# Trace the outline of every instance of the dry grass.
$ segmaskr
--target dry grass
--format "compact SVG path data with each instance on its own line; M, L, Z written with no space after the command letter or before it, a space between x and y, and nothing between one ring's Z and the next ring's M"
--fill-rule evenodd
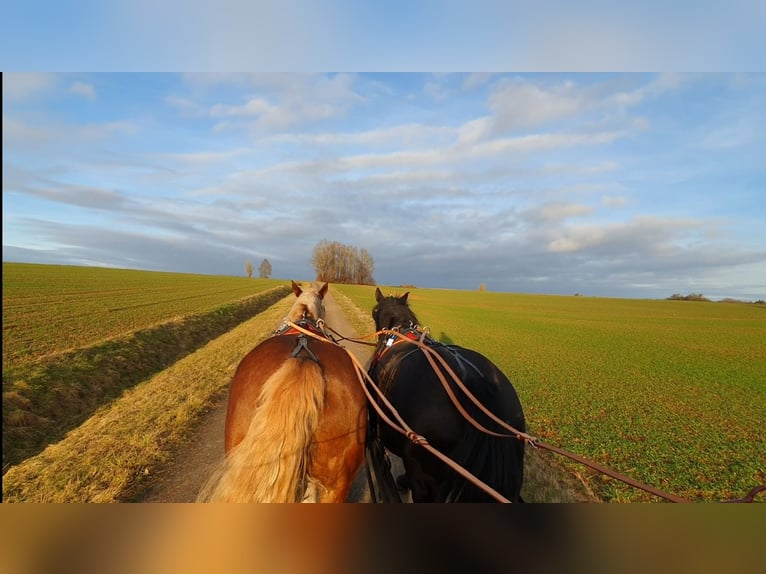
M563 466L549 453L540 450L527 447L525 455L524 483L521 494L526 502L564 503L579 502L602 502L587 485L586 481L578 474L574 474Z
M141 487L142 480L167 458L172 446L182 441L197 420L208 408L212 398L228 385L238 364L244 355L260 341L270 335L284 317L295 298L289 295L262 313L202 347L152 378L128 391L109 406L102 409L56 444L51 445L39 454L10 469L3 478L3 500L10 502L112 502L124 499Z

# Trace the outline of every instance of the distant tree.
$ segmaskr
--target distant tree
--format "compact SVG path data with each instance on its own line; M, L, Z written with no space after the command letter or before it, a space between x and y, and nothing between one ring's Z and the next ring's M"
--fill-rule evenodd
M251 261L247 260L245 264L245 271L248 278L251 278L253 273L253 265Z
M363 248L359 251L357 263L357 284L375 285L375 281L372 274L374 269L374 261L371 254L365 249Z
M696 301L701 301L707 302L711 301L701 293L691 293L684 296L679 293L675 293L669 297L668 296L668 300L673 300Z
M272 271L272 267L268 259L264 259L261 263L259 267L259 278L270 278Z
M316 246L312 255L311 262L315 269L317 281L341 283L370 284L375 284L372 274L374 267L374 262L371 254L365 249L360 249L334 241L322 240Z

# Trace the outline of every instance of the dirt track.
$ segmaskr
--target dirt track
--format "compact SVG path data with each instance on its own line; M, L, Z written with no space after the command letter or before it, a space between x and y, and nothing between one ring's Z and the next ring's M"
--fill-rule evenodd
M193 502L199 490L223 454L223 440L228 390L216 398L216 404L210 412L202 418L198 427L190 437L186 444L178 448L172 457L171 462L156 471L156 480L143 494L135 499L136 502ZM354 336L358 335L333 298L330 290L325 299L327 325L346 336ZM366 483L366 474L362 467L347 502L369 502L369 494ZM371 354L371 347L343 341L343 345L352 351L362 364L366 364Z

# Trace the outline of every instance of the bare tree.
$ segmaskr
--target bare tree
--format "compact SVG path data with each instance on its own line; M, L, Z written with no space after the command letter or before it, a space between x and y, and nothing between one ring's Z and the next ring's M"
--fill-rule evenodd
M251 278L253 273L253 265L251 261L247 260L245 264L245 271L248 278Z
M324 282L329 281L329 276L334 273L333 266L333 248L331 243L326 240L322 240L315 246L311 262L315 269L316 273L316 280Z
M376 284L372 274L374 269L374 261L371 254L366 249L362 248L359 253L358 260L359 265L358 272L357 283L371 285Z
M259 267L259 278L270 278L272 271L272 267L269 261L265 258L261 263Z
M374 263L371 254L366 250L334 241L322 240L315 247L311 261L316 271L316 279L320 281L341 283L374 284L372 273Z

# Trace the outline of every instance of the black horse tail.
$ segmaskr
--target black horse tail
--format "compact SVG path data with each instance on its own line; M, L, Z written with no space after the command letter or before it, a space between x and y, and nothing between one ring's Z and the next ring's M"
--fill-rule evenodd
M523 475L525 443L514 438L502 438L490 436L471 426L466 429L465 438L451 455L452 459L486 484L513 502L522 502L520 493L523 482ZM455 472L448 483L447 502L497 502L493 496Z
M483 482L513 502L523 502L520 493L523 482L525 443L514 437L496 437L485 433L466 420L463 438L449 456ZM523 413L517 396L510 382L493 366L481 371L468 362L469 368L460 373L469 381L468 386L478 401L491 410L500 418L523 433L526 429ZM447 501L462 502L496 502L493 496L455 472L448 482ZM459 391L455 389L464 408L473 419L489 430L504 434L512 434L493 421ZM471 368L483 374L479 377L470 376ZM464 360L462 349L459 358Z

